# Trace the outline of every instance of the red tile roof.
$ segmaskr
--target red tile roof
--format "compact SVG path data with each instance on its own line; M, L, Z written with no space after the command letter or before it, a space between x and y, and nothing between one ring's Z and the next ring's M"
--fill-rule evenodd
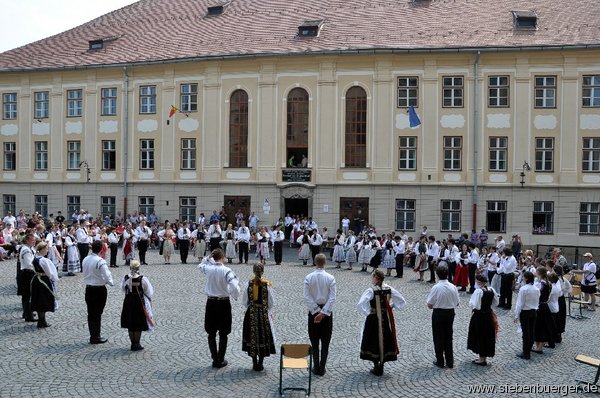
M219 0L142 0L131 5L112 12L68 31L0 54L0 71L57 68L73 68L114 64L272 54L302 54L352 51L419 50L571 46L600 46L600 1L592 0L311 0L231 0L222 15L207 17L207 7L219 4ZM514 30L512 10L535 11L538 18L538 30ZM304 21L324 19L319 37L298 38L298 28ZM117 37L100 50L89 51L89 40Z

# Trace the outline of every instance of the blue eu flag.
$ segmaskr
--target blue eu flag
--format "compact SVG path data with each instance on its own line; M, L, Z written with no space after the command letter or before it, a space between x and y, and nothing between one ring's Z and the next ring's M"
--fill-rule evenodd
M411 128L419 126L421 123L420 119L415 110L414 111L414 106L410 106L409 109L409 123Z

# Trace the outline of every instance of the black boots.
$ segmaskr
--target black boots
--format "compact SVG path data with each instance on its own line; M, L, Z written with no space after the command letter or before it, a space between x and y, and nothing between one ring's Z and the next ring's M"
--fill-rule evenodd
M383 374L383 372L384 364L379 362L380 361L373 361L374 365L373 369L370 370L370 374L371 373L376 376L382 376Z
M108 340L100 335L101 327L101 321L88 321L88 325L90 336L90 341L89 339L90 344L102 344L107 342Z
M141 336L142 332L138 331L129 331L129 335L131 343L131 351L139 351L144 349L144 347L140 345Z
M260 371L264 370L263 361L264 357L260 356L262 357L253 356L252 358L253 362L253 370L256 371Z
M45 328L51 326L46 322L45 313L46 312L39 312L38 310L38 320L37 327L40 328Z
M31 310L31 305L28 299L22 298L23 316L26 322L36 322L37 320L34 316L32 311Z
M208 335L208 341L209 349L211 353L211 357L213 361L212 367L217 368L221 368L227 366L228 362L224 358L227 346L227 336L219 336L219 345L217 351L216 335Z

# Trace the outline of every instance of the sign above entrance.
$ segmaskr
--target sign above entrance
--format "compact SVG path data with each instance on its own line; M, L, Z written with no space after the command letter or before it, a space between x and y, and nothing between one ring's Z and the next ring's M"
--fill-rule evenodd
M282 169L282 181L287 182L310 182L311 178L311 169Z

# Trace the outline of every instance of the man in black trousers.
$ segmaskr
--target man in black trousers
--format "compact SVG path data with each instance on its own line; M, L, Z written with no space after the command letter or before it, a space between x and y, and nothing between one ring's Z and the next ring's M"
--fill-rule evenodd
M243 260L246 265L248 263L249 243L251 238L250 231L248 227L246 227L245 221L242 220L240 226L237 231L236 235L236 239L238 247L239 259L239 265Z
M89 344L101 344L105 343L109 340L101 336L101 321L102 315L107 299L107 292L106 285L112 286L114 285L111 273L106 262L99 254L102 249L103 245L102 241L97 240L92 243L92 254L88 255L83 261L83 281L86 286L85 294L88 316L88 325L90 336Z
M432 331L436 360L432 363L439 368L443 368L444 364L449 368L453 368L454 363L453 352L453 323L455 315L455 309L459 304L459 295L456 286L448 282L448 267L439 264L436 271L439 281L432 288L427 298L427 307L433 310L432 317Z
M313 373L320 376L325 374L325 369L332 332L333 319L332 312L332 308L336 298L336 283L335 278L324 270L326 259L324 254L320 253L315 256L315 263L316 269L304 278L304 298L309 311L308 316L308 332L312 347L313 365Z
M276 265L281 264L282 260L282 249L283 241L285 238L284 232L281 231L281 226L277 225L273 234L273 243L274 257Z

